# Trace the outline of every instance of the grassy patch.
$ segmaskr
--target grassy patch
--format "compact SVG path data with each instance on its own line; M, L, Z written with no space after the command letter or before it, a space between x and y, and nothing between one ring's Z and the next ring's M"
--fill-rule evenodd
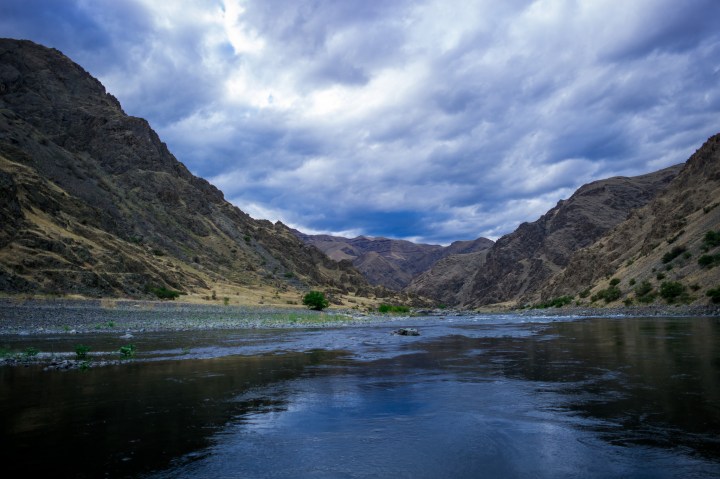
M398 305L381 304L378 308L378 312L383 313L410 313L410 308L406 306Z
M569 304L573 301L574 297L570 296L563 296L555 298L539 303L536 308L544 309L553 307L560 308Z

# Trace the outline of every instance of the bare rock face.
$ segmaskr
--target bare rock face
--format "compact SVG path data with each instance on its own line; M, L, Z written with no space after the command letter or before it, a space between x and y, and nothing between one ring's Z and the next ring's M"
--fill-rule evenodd
M542 289L541 294L544 299L567 295L577 295L584 290L594 293L608 286L610 279L617 279L621 294L616 301L639 302L637 286L646 281L651 294L657 293L661 284L666 281L680 282L688 294L686 300L704 304L709 300L703 293L720 285L720 268L711 265L703 266L699 260L704 255L712 257L719 254L718 246L706 240L707 232L720 230L720 134L712 137L689 158L673 181L646 205L631 212L628 218L591 245L574 253L565 268L552 277Z
M349 260L365 277L370 283L398 291L408 286L415 277L429 269L440 260L450 255L461 253L468 253L485 250L494 243L485 238L468 241L457 241L446 247L438 245L420 244L407 241L384 238L371 238L363 236L351 239L326 235L307 235L296 230L296 235L308 244L315 246L334 260Z
M646 204L676 176L681 166L675 166L655 173L631 178L619 177L598 181L582 186L568 199L562 201L535 222L521 224L514 232L502 237L485 254L448 259L414 281L408 289L449 305L472 308L492 304L515 302L521 298L532 300L548 279L567 266L573 253L582 248L590 245L626 218L632 210Z
M170 152L145 120L126 115L118 102L101 83L61 53L27 41L0 39L0 222L0 291L97 294L141 294L149 284L191 291L217 281L243 285L266 284L282 288L320 285L344 291L369 288L367 283L349 262L333 262L315 248L303 244L285 225L255 220L226 201L222 193L208 182L191 174Z

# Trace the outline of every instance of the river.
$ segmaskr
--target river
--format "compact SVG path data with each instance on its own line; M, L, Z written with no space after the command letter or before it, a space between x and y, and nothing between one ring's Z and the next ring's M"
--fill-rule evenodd
M447 478L694 478L720 477L720 320L716 318L541 318L495 315L451 318L411 318L401 325L419 329L417 337L391 335L398 321L336 328L252 329L140 333L131 340L137 347L136 357L115 365L84 370L46 371L39 365L0 367L0 458L6 470L23 471L23 476L187 478L368 478L372 477ZM128 341L109 331L79 335L62 334L0 336L0 346L21 350L28 347L69 356L80 342L95 352L112 352Z

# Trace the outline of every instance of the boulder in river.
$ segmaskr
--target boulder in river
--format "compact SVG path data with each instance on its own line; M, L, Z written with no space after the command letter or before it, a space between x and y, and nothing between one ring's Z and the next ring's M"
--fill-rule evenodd
M393 335L412 336L418 336L420 335L417 329L413 328L401 328L396 330L395 329L392 333Z

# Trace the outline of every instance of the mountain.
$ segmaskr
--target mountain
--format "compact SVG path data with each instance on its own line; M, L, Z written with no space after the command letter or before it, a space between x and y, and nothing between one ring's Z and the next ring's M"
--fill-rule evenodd
M665 289L671 300L704 304L709 301L705 293L720 286L720 211L720 134L712 137L690 157L674 180L647 205L632 212L629 217L593 244L576 252L563 270L550 279L541 291L542 298L547 299L566 295L575 296L578 301L589 302L596 296L596 303L605 304L602 292L608 289L612 280L618 290L609 303L624 301L635 303L652 302ZM673 299L671 286L679 293Z
M648 203L678 174L681 166L674 166L657 172L632 178L618 177L598 181L582 186L569 199L561 201L535 222L522 224L513 232L502 237L484 253L471 256L466 255L446 260L413 280L406 291L424 295L446 304L469 308L533 298L549 279L567 266L573 253L592 244L625 219L631 211Z
M467 253L485 250L493 244L491 240L484 238L468 241L457 241L446 247L439 245L419 244L408 241L378 237L374 238L362 236L351 239L327 235L307 235L295 230L296 235L306 243L315 246L335 261L349 260L365 277L370 283L398 291L407 286L415 276L427 270L439 260L449 255L460 253Z
M250 298L245 301L298 298L298 291L319 286L338 296L351 292L364 291L379 294L348 261L334 262L314 247L303 244L285 225L254 219L226 201L219 190L203 179L195 176L174 157L145 120L126 115L115 97L106 92L102 84L58 51L26 41L0 39L0 273L0 292L76 293L86 295L142 296L151 288L168 288L208 295L212 292Z

